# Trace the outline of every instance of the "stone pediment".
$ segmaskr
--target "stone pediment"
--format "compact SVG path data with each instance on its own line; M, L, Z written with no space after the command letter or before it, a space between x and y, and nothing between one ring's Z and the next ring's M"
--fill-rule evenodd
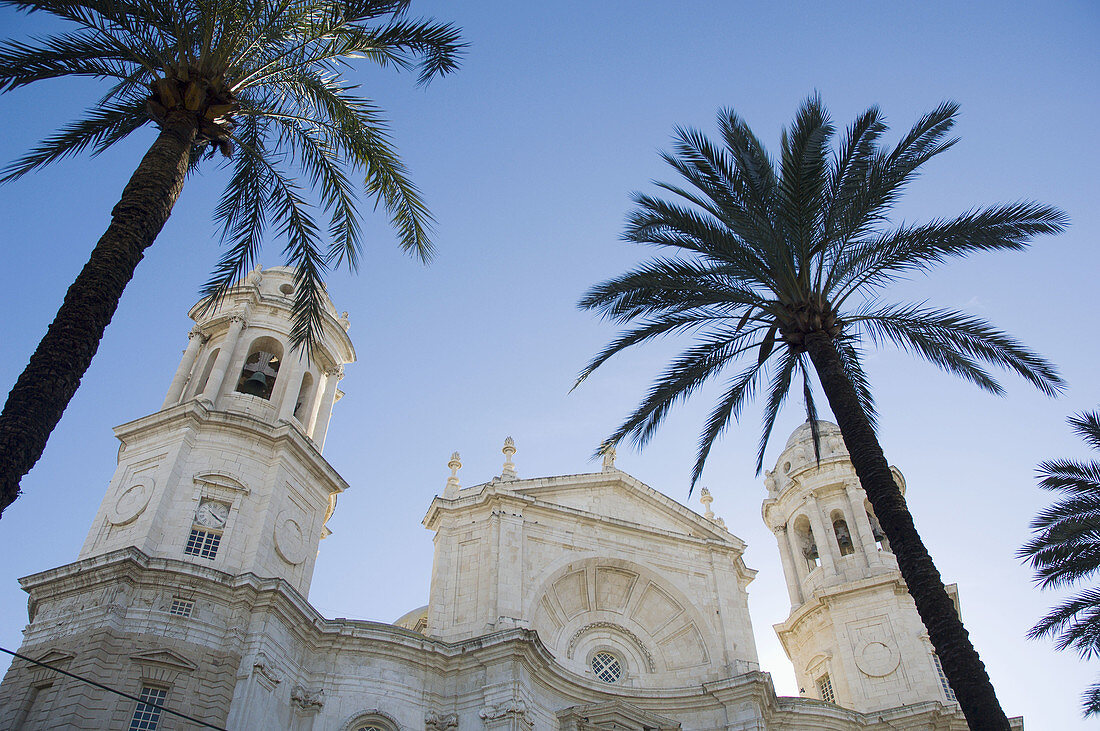
M58 665L73 659L73 654L56 649L51 649L37 658L37 662L49 665Z
M644 710L626 702L616 700L603 703L573 706L557 713L561 731L678 731L681 727L679 722Z
M194 671L198 666L185 657L171 650L163 649L130 655L131 660L139 664L160 666L179 671Z
M601 473L537 480L525 485L522 481L508 487L514 492L543 502L589 513L604 518L608 518L674 533L738 544L743 543L725 529L625 473L617 471L613 473Z

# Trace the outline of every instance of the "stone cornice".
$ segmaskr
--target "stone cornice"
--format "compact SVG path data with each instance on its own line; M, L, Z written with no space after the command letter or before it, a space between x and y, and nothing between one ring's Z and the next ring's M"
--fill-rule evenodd
M326 484L330 492L343 492L349 485L328 462L313 443L302 432L298 426L282 421L274 425L243 413L212 409L202 402L194 399L115 427L114 433L123 445L137 433L157 429L165 430L177 428L193 430L199 426L230 428L268 444L272 450L284 445L294 452L302 465L308 466L313 477Z
M531 629L513 628L457 642L445 642L390 624L362 620L326 619L284 580L244 574L234 576L182 560L150 557L132 546L26 577L20 582L33 598L62 598L67 594L91 591L110 582L125 582L139 592L144 586L159 587L175 584L186 587L192 594L207 597L246 613L273 613L314 658L328 654L362 653L375 659L393 658L442 675L471 671L486 664L518 662L530 668L530 676L572 703L591 703L593 698L626 699L642 708L684 712L722 704L715 691L725 686L713 683L676 688L644 688L611 686L563 668ZM757 671L721 683L760 685L754 693L774 696L768 674Z
M777 633L785 633L795 631L800 624L818 611L825 609L830 601L838 597L852 595L885 587L890 587L894 593L907 595L907 588L898 569L889 569L880 574L856 581L849 581L833 586L824 587L814 591L811 597L801 605L793 610L786 621L773 625Z
M539 508L569 514L596 524L613 525L629 529L726 550L739 554L747 547L744 541L629 475L618 470L611 472L589 473L503 482L498 480L464 489L453 499L438 497L434 498L422 522L429 530L437 530L443 513L453 511L466 512L496 502L518 506ZM700 537L666 530L606 516L540 499L533 492L541 488L556 487L586 489L620 482L636 491L639 498L657 508L674 514L705 537Z

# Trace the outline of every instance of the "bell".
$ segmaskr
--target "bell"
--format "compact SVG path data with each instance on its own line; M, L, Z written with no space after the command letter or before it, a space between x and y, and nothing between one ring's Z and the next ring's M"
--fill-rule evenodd
M267 379L264 373L257 371L242 384L239 390L244 393L255 396L263 397L267 387Z

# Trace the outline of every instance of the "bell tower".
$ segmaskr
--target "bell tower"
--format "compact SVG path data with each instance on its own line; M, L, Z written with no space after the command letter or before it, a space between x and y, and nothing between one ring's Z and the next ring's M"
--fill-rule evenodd
M86 559L131 546L152 557L189 561L234 575L246 573L284 579L305 596L308 592L319 542L328 532L325 524L345 483L320 455L345 364L355 361L346 315L340 318L326 296L321 335L311 354L293 349L290 336L294 270L287 268L255 270L229 292L217 308L205 309L201 301L189 312L195 324L160 411L115 428L121 444L118 465L78 558Z
M229 718L234 701L251 693L267 693L255 706L289 709L296 689L272 668L297 668L299 643L290 629L260 651L254 628L303 624L317 615L306 601L320 542L345 482L321 455L343 368L355 360L346 315L340 316L325 295L320 333L310 354L290 347L295 270L277 268L253 271L213 308L195 304L187 347L159 410L114 429L120 443L118 464L76 561L20 579L29 596L27 625L20 651L0 686L0 728L182 728L146 700L219 727L248 728ZM95 686L31 663L42 662L101 684ZM307 729L296 720L283 718L262 727ZM268 684L257 691L255 676Z
M792 608L789 618L774 627L794 667L801 694L866 713L935 699L945 705L955 701L892 554L849 459L839 428L830 422L818 421L820 460L815 453L810 422L805 423L792 433L773 471L766 472L767 497L762 508L764 521L776 536ZM899 470L892 468L894 479L904 494L905 482ZM947 587L958 607L956 587Z

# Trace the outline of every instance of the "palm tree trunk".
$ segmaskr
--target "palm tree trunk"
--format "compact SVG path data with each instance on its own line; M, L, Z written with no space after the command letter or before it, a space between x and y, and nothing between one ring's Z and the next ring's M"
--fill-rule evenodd
M162 130L130 179L112 213L111 223L93 250L91 256L67 292L58 313L10 393L0 417L0 513L19 496L19 482L40 458L48 439L78 387L113 316L121 296L143 254L159 234L181 192L196 131L194 124L180 124Z
M845 372L832 339L824 332L806 335L805 344L841 432L855 470L894 553L902 575L961 708L972 729L1009 730L1008 720L998 701L987 673L946 591L941 577L919 535L905 501L895 482L877 437L860 404L855 389Z

